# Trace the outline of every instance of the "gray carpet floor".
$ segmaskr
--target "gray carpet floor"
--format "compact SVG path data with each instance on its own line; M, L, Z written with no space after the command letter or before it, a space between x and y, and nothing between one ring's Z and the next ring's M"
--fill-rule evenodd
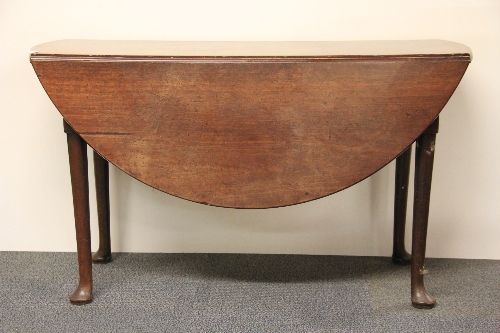
M114 261L106 265L94 265L94 302L83 306L70 305L67 297L77 284L76 253L0 252L0 332L500 332L500 261L484 260L428 259L426 265L430 272L426 277L427 288L439 301L433 310L418 310L411 307L409 292L409 266L393 266L389 258L371 257L223 254L138 254L120 253L114 254Z

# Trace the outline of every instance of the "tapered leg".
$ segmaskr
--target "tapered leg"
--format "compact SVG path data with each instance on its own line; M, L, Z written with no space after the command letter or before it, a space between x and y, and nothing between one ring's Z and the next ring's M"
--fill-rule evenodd
M95 151L94 152L94 164L95 182L98 214L99 234L99 249L93 254L92 258L95 263L107 263L111 261L112 257L111 252L110 229L109 186L109 167L108 162Z
M75 131L64 121L64 129L67 134L67 138L71 178L76 234L79 270L79 284L76 290L69 297L71 302L77 304L84 304L92 301L92 272L91 249L90 226L89 201L88 169L86 149L87 145Z
M423 276L426 272L424 265L430 199L435 143L436 135L438 131L438 119L436 119L432 125L419 137L416 143L415 186L413 217L412 251L411 262L411 296L413 306L419 308L432 308L435 304L435 300L425 289Z
M411 255L406 251L404 242L405 234L408 192L409 176L411 157L412 147L410 146L407 150L400 155L396 160L395 192L394 215L394 227L392 260L394 264L402 265L406 265L410 263Z

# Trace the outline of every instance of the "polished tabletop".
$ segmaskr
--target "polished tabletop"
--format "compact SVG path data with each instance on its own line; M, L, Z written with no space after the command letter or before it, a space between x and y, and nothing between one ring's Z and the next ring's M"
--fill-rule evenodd
M436 40L407 41L305 42L204 42L62 40L38 45L31 50L31 62L47 93L70 126L103 157L130 175L155 188L192 201L218 206L244 208L260 208L284 206L309 201L337 192L366 178L393 160L415 141L438 116L459 83L471 59L471 49L458 43Z

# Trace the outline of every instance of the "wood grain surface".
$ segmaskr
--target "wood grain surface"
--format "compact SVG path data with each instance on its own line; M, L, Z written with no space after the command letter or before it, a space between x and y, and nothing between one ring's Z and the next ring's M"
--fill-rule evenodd
M117 59L92 55L70 58L60 55L47 56L39 53L31 56L33 66L45 90L65 119L84 140L110 162L140 181L173 195L197 202L218 206L244 208L261 208L291 205L326 196L352 185L371 175L402 153L433 121L448 101L463 75L470 61L470 53L447 54L445 49L430 56L389 56L370 59L301 57L300 61L286 60L282 56L262 61L262 57L242 62L234 54L232 59L204 56L205 61L200 62L165 56L154 61L125 55Z

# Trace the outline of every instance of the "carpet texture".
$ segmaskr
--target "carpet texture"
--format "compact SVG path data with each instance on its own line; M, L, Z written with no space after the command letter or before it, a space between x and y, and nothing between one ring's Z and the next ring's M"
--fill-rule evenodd
M0 332L272 332L500 332L500 261L488 260L428 259L426 265L430 272L426 277L427 290L437 298L438 303L433 310L418 310L411 307L409 266L393 266L389 258L370 257L224 254L141 254L115 253L113 263L105 265L94 265L94 301L82 307L69 304L68 296L77 284L77 253L0 252Z

